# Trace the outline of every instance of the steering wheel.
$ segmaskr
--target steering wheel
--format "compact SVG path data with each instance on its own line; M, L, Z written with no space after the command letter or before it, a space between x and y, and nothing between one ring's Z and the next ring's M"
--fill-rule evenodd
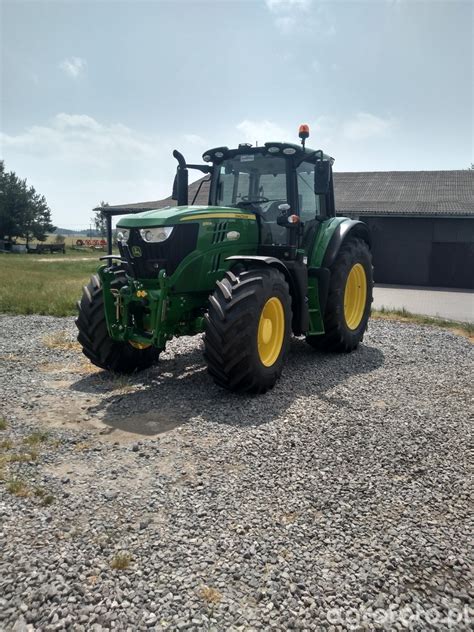
M271 201L267 198L262 196L256 196L252 198L248 195L244 195L239 202L239 204L243 203L244 204L261 203L265 203Z

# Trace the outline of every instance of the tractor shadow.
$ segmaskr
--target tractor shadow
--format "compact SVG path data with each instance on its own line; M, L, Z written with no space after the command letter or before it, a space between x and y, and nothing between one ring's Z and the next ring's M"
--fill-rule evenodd
M115 429L147 436L156 435L187 423L199 417L206 422L244 428L262 425L284 416L296 400L305 398L309 408L315 398L333 406L350 408L350 399L341 397L341 393L331 394L332 390L355 377L376 371L384 362L384 355L380 349L362 344L357 351L349 354L326 354L315 351L300 339L293 339L282 377L271 391L259 396L248 396L231 393L216 386L208 374L202 354L202 343L194 338L186 344L187 350L175 354L172 342L156 366L142 373L125 378L124 387L117 390L114 386L114 378L105 372L96 373L80 379L71 384L70 390L97 395L100 401L89 409L90 414L98 416L112 433Z

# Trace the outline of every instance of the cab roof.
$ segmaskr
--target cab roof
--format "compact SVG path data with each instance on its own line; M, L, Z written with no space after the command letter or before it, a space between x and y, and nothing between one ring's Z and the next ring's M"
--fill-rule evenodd
M232 158L238 155L247 154L263 153L275 156L283 156L284 157L295 156L301 160L305 157L316 157L321 160L326 160L331 162L331 166L334 162L334 158L325 153L321 150L315 150L298 144L277 142L268 142L261 146L253 146L247 143L240 144L237 149L230 149L225 146L210 149L203 154L203 160L206 162L219 162L227 158ZM285 149L291 150L285 153Z

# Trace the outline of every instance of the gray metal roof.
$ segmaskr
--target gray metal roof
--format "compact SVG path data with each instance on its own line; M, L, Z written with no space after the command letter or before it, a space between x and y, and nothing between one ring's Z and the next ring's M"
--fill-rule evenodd
M456 171L403 171L381 172L347 172L334 174L336 205L339 214L350 213L364 215L380 215L443 216L447 215L462 216L474 216L474 170Z
M474 217L474 170L451 171L402 171L380 172L346 172L334 173L336 206L338 214L395 216L445 216ZM114 210L132 211L156 209L177 204L169 197L161 200L112 206ZM205 177L189 185L189 202L204 206L208 201L208 184ZM203 180L198 196L194 199L200 184Z

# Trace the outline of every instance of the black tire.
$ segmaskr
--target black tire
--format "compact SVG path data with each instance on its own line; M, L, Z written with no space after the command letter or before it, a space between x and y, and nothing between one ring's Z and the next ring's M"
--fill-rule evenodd
M363 339L364 334L367 328L371 308L373 289L373 272L371 252L366 242L358 238L349 238L341 247L335 261L331 267L331 278L327 302L324 317L325 334L306 337L307 342L313 347L324 351L337 352L349 352L355 349ZM365 274L366 284L366 296L362 316L358 325L352 328L347 325L344 304L345 289L349 274L356 264L360 264Z
M260 267L236 274L228 271L224 278L218 282L215 292L210 296L208 313L206 319L204 340L205 356L210 374L218 385L234 392L263 393L272 388L281 374L290 339L292 314L291 309L291 299L287 282L282 274L273 267ZM270 359L271 364L264 365L258 343L260 321L264 305L267 309L268 301L273 298L279 301L271 301L276 308L279 315L280 331L274 351L275 360Z
M75 322L79 331L78 340L82 347L83 352L93 364L101 368L117 373L128 374L148 368L158 361L159 350L152 346L144 349L139 349L126 342L115 342L109 336L106 323L102 288L98 275L93 275L88 285L84 287L82 297L78 304L79 314ZM113 283L118 289L127 281L119 275Z

